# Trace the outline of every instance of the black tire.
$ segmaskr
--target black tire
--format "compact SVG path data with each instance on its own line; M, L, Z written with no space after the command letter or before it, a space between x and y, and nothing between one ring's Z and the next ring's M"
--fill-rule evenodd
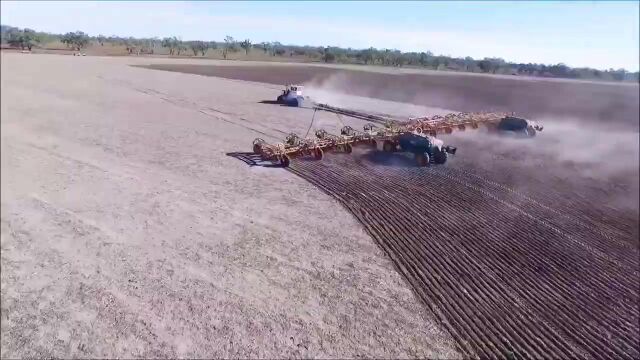
M424 152L426 153L416 153L415 156L416 161L418 166L423 167L425 167L429 165L430 158L429 157L428 153Z
M262 144L266 143L265 142L264 140L260 138L256 138L253 142L253 150L254 154L261 154L262 152Z
M530 137L535 137L537 132L533 127L530 126L525 130L527 135Z
M434 159L434 162L437 164L442 164L446 163L448 156L447 152L446 152L442 150L436 150L433 155Z
M316 160L322 160L323 156L323 150L319 148L316 148L313 153L315 161Z
M386 152L394 152L396 148L395 144L391 141L387 140L385 140L383 144L383 151Z
M352 145L350 144L346 144L345 143L344 148L345 153L349 154L352 153L353 149Z
M277 102L279 103L283 103L284 101L284 97L283 95L279 95L277 98Z
M280 160L282 167L287 168L285 167L289 167L290 163L290 157L286 154L282 156Z

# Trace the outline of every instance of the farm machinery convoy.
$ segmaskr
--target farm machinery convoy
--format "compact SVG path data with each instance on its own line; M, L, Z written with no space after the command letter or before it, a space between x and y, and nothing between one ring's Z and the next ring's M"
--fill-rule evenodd
M268 144L264 139L258 138L253 141L253 152L260 155L262 160L279 163L284 167L288 166L293 158L310 157L320 161L326 152L351 153L354 146L367 146L375 148L381 143L383 152L411 152L419 166L427 166L432 163L443 164L447 161L448 155L457 153L454 146L445 146L441 139L435 138L439 134L449 134L455 131L463 131L467 129L478 129L481 125L493 132L511 132L531 137L544 128L535 122L506 113L490 112L464 113L453 113L442 116L421 117L411 118L406 121L395 120L389 117L336 107L325 104L314 104L314 110L326 111L369 121L360 131L348 126L343 126L338 136L321 129L315 132L315 137L300 137L293 133L289 134L282 143ZM302 96L302 86L289 85L278 98L277 102L290 106L300 106L309 99Z

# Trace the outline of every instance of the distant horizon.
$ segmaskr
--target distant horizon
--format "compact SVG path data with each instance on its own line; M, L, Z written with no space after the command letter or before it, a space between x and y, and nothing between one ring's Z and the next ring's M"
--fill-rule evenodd
M178 36L185 41L199 40L221 42L227 34L239 40L250 39L255 43L274 42L296 46L395 49L405 52L431 52L435 54L461 58L469 56L477 60L485 58L501 58L508 62L553 65L561 63L573 68L624 69L630 72L638 72L640 67L638 18L639 2L492 2L371 2L156 2L19 2L3 0L0 4L2 25L58 34L79 30L91 35L145 38Z

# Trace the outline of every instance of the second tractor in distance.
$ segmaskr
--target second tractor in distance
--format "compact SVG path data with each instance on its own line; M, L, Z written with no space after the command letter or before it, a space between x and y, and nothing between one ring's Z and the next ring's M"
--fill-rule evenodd
M302 106L305 99L302 94L303 86L299 85L287 85L282 92L282 94L277 97L277 102L289 106L297 107Z

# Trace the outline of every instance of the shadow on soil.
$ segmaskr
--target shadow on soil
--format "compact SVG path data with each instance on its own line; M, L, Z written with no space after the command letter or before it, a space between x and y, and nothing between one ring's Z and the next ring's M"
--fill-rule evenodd
M285 106L285 104L283 104L275 100L262 100L257 103L264 104L276 105Z
M235 158L244 162L250 166L256 166L270 168L279 168L283 166L281 164L273 163L270 161L265 161L261 159L260 155L256 154L252 152L230 152L225 155Z
M400 167L413 168L418 167L417 163L412 154L400 152L396 153L389 153L381 151L370 151L362 155L362 158L368 161L377 165L387 166L394 167Z

